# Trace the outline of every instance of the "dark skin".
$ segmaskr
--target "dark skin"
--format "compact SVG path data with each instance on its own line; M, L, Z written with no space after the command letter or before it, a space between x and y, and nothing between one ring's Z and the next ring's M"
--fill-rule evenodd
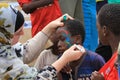
M47 6L54 3L54 0L33 0L28 4L23 4L22 9L24 12L28 14L29 13L30 13L34 12L37 8L41 8L42 7Z
M120 35L117 35L117 36L112 33L110 29L105 26L101 27L99 23L100 22L97 22L97 26L100 40L100 41L103 43L101 44L110 45L112 49L112 53L115 53L117 50L119 43L120 39ZM91 80L105 80L103 76L101 76L103 75L96 71L92 73ZM107 42L106 43L106 41L107 41Z
M64 66L64 68L61 70L61 72L67 73L67 74L70 73L71 71L75 72L75 68L78 66L78 63L80 63L83 58L80 58L80 59L67 64L66 66ZM58 45L59 49L61 49L60 46L62 47L63 44L62 43L67 44L63 42L67 42L67 41L65 41L66 40L66 37L62 35L64 33L65 34L65 32L68 32L68 34L65 35L69 36L68 34L70 34L70 32L67 29L63 28L63 29L61 28L62 29L57 31L57 33L58 35L57 36L60 36L58 37L59 40L62 41L61 45ZM72 40L71 45L73 45L73 44L79 44L82 45L82 38L81 35L70 36L70 40ZM63 53L64 51L60 53Z

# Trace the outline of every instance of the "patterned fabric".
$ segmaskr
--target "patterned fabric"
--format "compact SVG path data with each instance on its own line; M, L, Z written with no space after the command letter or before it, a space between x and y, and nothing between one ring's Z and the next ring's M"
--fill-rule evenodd
M38 73L37 69L33 67L29 67L28 65L24 64L22 60L21 60L24 56L22 54L18 55L15 50L15 48L11 46L11 40L13 36L15 27L16 18L16 14L17 10L16 10L11 6L8 5L7 7L5 4L5 6L0 4L0 80L45 80L47 79L52 80L56 80L56 70L52 67L46 67L41 71ZM48 75L47 77L44 75ZM26 44L27 46L27 43ZM21 59L20 58L21 56Z
M50 66L47 66L45 67L41 70L39 72L37 76L37 80L57 80L57 78L56 73L57 75L56 70L54 67Z
M21 58L19 59L23 60L23 50L24 52L22 43L19 42L12 46L14 49L18 58Z
M15 28L16 17L17 15L16 16L17 10L13 9L15 10L13 10L12 6L7 7L5 6L6 7L1 7L0 10L0 43L5 44L3 45L10 44L11 44L10 40L13 36Z

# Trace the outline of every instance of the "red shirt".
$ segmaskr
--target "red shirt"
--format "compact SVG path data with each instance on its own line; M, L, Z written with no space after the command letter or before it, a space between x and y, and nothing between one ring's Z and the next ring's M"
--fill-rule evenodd
M32 30L32 36L33 36L41 30L50 22L54 20L62 15L58 1L59 0L54 0L54 3L50 6L39 8L37 9L32 13L31 14ZM21 6L26 3L30 3L32 1L30 0L18 0L18 1Z
M115 66L114 65L116 61L117 56L117 52L115 53L114 54L110 60L101 68L99 72L102 74L103 74L103 75L105 79L106 80L118 80L118 72Z

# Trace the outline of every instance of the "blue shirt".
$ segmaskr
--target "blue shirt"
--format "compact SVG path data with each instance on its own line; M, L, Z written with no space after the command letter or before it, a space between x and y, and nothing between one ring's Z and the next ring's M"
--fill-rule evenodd
M76 71L77 71L77 78L81 80L86 80L88 77L88 80L90 80L91 73L96 70L97 72L105 63L105 62L103 58L103 57L98 54L91 51L87 51L87 53L84 58L82 62Z

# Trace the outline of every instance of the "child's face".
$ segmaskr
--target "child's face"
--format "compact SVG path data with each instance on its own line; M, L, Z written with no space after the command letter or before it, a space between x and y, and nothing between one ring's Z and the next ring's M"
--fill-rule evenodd
M67 29L63 28L59 28L56 33L58 38L57 37L58 41L58 48L61 53L63 53L63 52L74 44L78 44L82 45L82 40L81 35L77 35L71 36L71 34Z
M72 42L70 41L72 41L70 33L66 30L65 29L61 29L57 31L58 41L58 48L60 53L62 53L72 45Z

